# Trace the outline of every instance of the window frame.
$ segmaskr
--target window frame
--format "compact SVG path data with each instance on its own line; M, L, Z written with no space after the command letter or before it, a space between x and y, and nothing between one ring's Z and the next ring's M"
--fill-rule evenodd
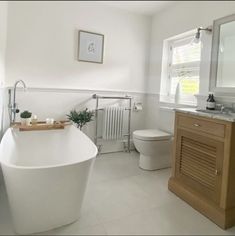
M173 72L172 66L173 62L173 47L176 47L186 45L187 43L191 43L192 40L195 35L195 30L191 30L191 31L184 33L168 39L164 40L163 50L162 65L161 83L160 92L160 102L175 103L175 95L171 93L172 80ZM194 68L198 68L197 73L199 77L199 83L200 81L200 72L201 56L199 61L193 62L180 63L181 67L184 64L188 66L185 68L191 68L187 65L191 65L193 69ZM195 106L196 104L196 99L194 103L193 101L189 102L185 100L180 104L185 105L190 105ZM173 66L177 69L177 63ZM192 98L193 94L188 96Z

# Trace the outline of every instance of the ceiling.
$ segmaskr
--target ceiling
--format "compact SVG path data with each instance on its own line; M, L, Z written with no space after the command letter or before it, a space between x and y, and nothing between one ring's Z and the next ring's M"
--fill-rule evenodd
M103 4L119 8L120 9L121 9L139 14L148 15L150 16L166 8L171 5L175 4L177 2L173 1L101 1Z

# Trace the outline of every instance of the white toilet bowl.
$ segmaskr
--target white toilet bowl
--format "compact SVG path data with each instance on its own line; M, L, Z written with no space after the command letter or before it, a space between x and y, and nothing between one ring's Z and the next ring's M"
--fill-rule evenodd
M134 144L136 148L139 152L140 153L140 157L139 164L140 168L147 170L153 170L165 168L170 167L171 152L172 146L172 135L163 131L155 129L154 130L150 129L145 129L147 130L137 130L133 132L133 138Z

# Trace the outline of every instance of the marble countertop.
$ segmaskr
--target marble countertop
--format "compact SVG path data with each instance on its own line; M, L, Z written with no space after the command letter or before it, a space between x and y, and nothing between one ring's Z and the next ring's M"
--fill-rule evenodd
M209 118L217 119L231 122L235 122L235 113L222 114L206 113L208 112L199 111L198 112L196 108L176 108L173 110L189 114L200 116L204 117Z

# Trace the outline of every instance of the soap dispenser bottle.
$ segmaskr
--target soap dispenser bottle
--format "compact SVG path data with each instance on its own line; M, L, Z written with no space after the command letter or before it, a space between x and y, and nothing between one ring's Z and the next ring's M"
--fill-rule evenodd
M206 109L211 110L215 110L216 103L214 97L214 95L213 94L209 94L207 101L207 105Z

